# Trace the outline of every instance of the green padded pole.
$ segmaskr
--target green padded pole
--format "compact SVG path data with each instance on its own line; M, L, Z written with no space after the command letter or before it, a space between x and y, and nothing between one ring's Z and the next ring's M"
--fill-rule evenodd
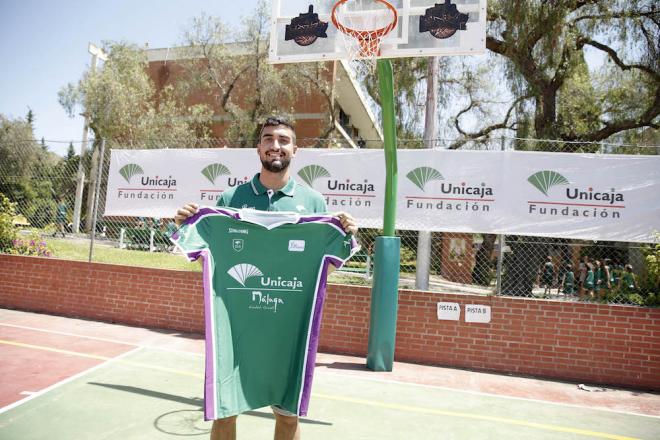
M376 238L373 280L371 297L370 323L368 344L367 367L374 371L391 371L393 366L398 302L398 288L400 261L400 238L395 236L397 176L396 129L395 119L392 65L389 60L379 59L377 63L381 99L386 169L386 187L383 230L383 236Z
M386 167L386 180L384 213L383 236L395 237L396 204L398 172L397 159L396 130L392 65L389 59L378 59L377 66L380 90L381 105L384 139L384 147Z

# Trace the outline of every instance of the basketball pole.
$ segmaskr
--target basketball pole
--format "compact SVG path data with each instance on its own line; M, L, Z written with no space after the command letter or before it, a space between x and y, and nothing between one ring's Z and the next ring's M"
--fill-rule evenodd
M394 104L393 75L391 60L386 59L377 59L377 66L382 112L386 173L385 202L384 208L383 235L376 238L375 247L375 256L371 300L370 321L368 343L367 366L371 371L392 371L395 347L400 259L400 238L395 236L397 182L398 176L395 115Z

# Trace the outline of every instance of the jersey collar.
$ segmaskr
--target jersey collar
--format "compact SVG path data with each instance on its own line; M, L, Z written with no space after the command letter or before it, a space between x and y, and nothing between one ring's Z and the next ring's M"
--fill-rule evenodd
M261 183L259 179L260 173L256 173L251 182L252 189L255 195L262 195L266 193L268 189ZM280 192L287 196L294 196L296 182L293 178L289 178L289 180L285 186L276 192Z

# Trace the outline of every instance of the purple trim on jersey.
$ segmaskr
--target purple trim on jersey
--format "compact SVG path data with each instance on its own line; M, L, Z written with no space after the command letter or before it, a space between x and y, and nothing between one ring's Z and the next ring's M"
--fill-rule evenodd
M297 224L311 222L326 223L330 223L337 227L342 231L344 231L343 227L341 223L337 218L330 215L322 215L320 216L301 216Z
M205 411L204 416L206 421L215 419L216 410L215 405L216 396L214 362L215 355L214 344L215 337L213 330L213 313L211 301L213 300L213 296L211 286L209 259L208 251L201 251L200 253L203 259L203 277L205 320L205 370L204 393L204 401Z
M190 252L186 252L187 257L192 261L193 261L197 260L200 256L204 256L205 254L204 255L203 251L192 251Z
M215 403L217 395L214 366L215 355L215 345L213 301L213 294L211 288L211 270L209 266L210 257L207 249L185 252L190 261L202 257L203 263L203 278L205 321L205 345L206 357L205 361L204 416L206 421L216 419L216 412ZM310 398L319 339L322 314L326 293L329 264L333 264L337 269L343 265L344 260L327 254L323 261L317 288L315 305L312 313L310 326L305 369L303 375L302 392L300 398L298 415L303 416L307 415ZM193 225L207 215L220 214L234 219L241 220L239 212L217 208L203 207L195 214L187 219L184 224ZM333 226L345 235L347 235L338 219L330 215L318 215L300 216L296 224L309 223L327 223ZM351 249L349 259L359 247L355 238L351 234ZM176 242L181 237L176 230L172 235L172 240Z
M315 367L315 363L318 345L322 313L326 292L328 269L331 258L325 258L323 264L322 272L320 277L318 290L316 293L316 302L312 317L312 321L308 346L307 347L307 359L303 379L303 389L299 406L299 416L306 416L308 410Z
M235 219L239 219L238 213L218 208L203 207L198 210L198 212L191 216L187 218L184 224L188 225L193 224L200 220L203 216L211 214L222 214Z

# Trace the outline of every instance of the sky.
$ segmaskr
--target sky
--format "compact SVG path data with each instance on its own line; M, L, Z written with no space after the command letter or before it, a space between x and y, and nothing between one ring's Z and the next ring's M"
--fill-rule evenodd
M51 151L64 156L71 140L78 152L83 130L83 117L70 118L58 102L57 92L69 82L76 83L91 64L91 56L87 49L90 42L100 47L104 40L123 41L140 45L148 44L150 48L161 48L181 45L183 31L201 12L220 17L227 23L237 24L254 10L257 0L62 0L0 0L0 59L2 63L0 70L0 113L11 118L25 118L30 108L35 116L35 139L45 139Z

